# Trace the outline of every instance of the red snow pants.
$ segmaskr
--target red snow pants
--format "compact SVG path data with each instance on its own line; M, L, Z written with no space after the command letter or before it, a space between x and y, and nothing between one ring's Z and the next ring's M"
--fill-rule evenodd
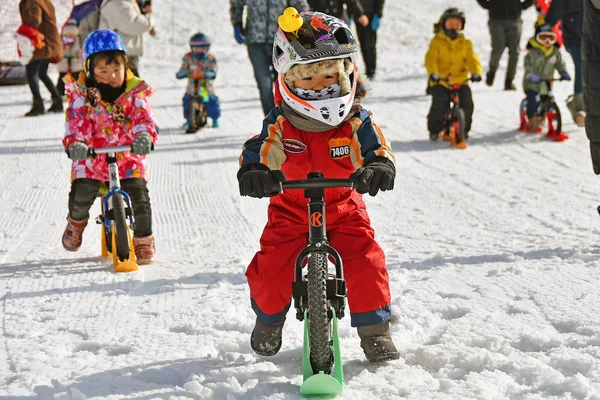
M354 192L341 202L326 206L326 225L330 246L339 251L343 264L343 269L348 291L347 296L353 326L370 325L387 320L390 316L389 306L390 300L389 280L385 264L385 256L381 248L375 240L373 230L361 196ZM260 251L256 253L247 270L246 275L250 289L250 295L258 317L266 323L275 323L271 318L283 319L292 299L292 283L294 279L296 256L307 246L308 236L308 214L306 203L291 206L274 197L268 209L268 221L260 240Z

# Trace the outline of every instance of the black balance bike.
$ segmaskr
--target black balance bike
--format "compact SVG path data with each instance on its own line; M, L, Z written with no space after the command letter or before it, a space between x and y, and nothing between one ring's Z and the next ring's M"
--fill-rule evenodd
M541 125L547 121L548 127L548 132L546 133L546 137L551 140L559 142L567 140L569 137L562 132L562 118L560 109L554 99L554 96L552 92L552 85L554 81L563 81L563 78L541 80L541 85L545 85L547 89L547 95L540 95L540 105L537 112L538 118L541 118ZM521 101L519 110L520 118L520 122L519 131L523 131L528 133L542 133L542 127L538 126L537 130L534 132L529 128L529 119L527 116L527 97Z
M346 285L343 275L342 261L339 253L328 244L325 212L324 189L346 187L353 188L352 182L346 178L335 179L324 178L321 172L310 172L305 180L291 180L281 183L280 187L273 189L282 191L293 189L304 189L304 197L309 199L308 208L308 246L297 255L295 266L295 279L292 285L292 290L297 319L304 322L303 369L303 383L300 389L302 395L334 396L342 392L343 374L337 319L343 318L345 311ZM332 262L335 268L335 274L329 274L328 259ZM303 275L303 266L306 262L308 272Z
M465 130L466 122L466 118L464 110L460 106L459 92L462 86L466 85L471 79L470 77L461 84L454 84L449 89L450 105L444 119L444 127L440 136L444 141L449 141L451 146L460 149L467 149L467 144L468 134Z

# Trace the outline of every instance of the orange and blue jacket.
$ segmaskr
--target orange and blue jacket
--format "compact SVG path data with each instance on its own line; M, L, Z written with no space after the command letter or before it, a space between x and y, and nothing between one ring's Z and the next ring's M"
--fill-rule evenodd
M258 162L272 170L282 170L288 180L305 179L310 171L321 171L326 178L347 178L357 169L376 158L383 157L395 162L390 143L385 138L380 128L373 122L371 112L362 108L340 125L324 132L313 132L301 130L293 126L280 112L278 108L274 108L264 120L261 133L246 142L239 160L240 166L239 176ZM338 189L327 189L325 198L328 204L359 194L344 188ZM307 202L300 190L287 192L275 197L271 201L287 203L289 201L303 205Z

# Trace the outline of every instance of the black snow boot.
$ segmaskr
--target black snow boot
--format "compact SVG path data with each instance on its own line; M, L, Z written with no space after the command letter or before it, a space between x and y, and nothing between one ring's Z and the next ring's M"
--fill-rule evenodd
M37 99L39 100L34 99L33 101L33 105L30 111L25 114L26 117L42 115L45 114L45 111L43 99Z
M504 90L507 91L516 91L517 89L513 82L511 81L506 81L505 84Z
M376 363L391 360L399 359L400 356L392 340L389 329L389 322L385 321L374 325L364 326L358 327L358 333L361 339L361 346L368 361L372 363Z
M486 81L485 81L487 86L493 86L494 81L495 77L495 71L488 71L486 75Z
M47 112L52 113L60 113L64 112L62 98L58 97L60 98L53 98L51 107L47 110Z
M272 356L278 353L282 344L282 332L285 321L285 319L277 323L269 325L263 324L257 317L255 326L251 335L251 347L256 354L263 356Z

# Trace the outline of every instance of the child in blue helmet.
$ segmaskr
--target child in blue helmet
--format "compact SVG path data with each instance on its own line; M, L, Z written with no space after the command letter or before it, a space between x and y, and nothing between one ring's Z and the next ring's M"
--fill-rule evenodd
M196 90L198 95L204 94L205 100L205 105L208 116L213 120L213 127L218 129L221 112L219 100L214 91L214 81L217 71L217 64L215 56L208 51L210 47L210 40L205 34L198 32L192 36L189 43L192 50L183 56L181 68L176 74L177 79L188 78L188 85L183 100L183 110L186 121L186 133L194 133L195 131L191 125L189 119L189 104ZM199 80L198 85L195 85L195 80ZM205 93L201 93L203 88L205 88Z
M82 243L82 234L88 222L90 208L95 201L102 183L109 181L107 158L103 153L94 158L89 157L89 147L100 148L119 146L131 146L131 151L119 153L117 159L121 187L131 198L135 222L133 242L138 264L147 264L154 261L155 249L152 228L152 213L147 184L148 172L145 158L158 138L158 130L148 99L155 90L135 75L127 66L126 48L120 36L112 30L96 30L87 36L84 42L84 69L77 78L69 74L64 79L68 102L66 113L66 128L63 144L72 163L71 174L71 190L69 194L67 224L62 239L63 247L68 251L77 251Z

